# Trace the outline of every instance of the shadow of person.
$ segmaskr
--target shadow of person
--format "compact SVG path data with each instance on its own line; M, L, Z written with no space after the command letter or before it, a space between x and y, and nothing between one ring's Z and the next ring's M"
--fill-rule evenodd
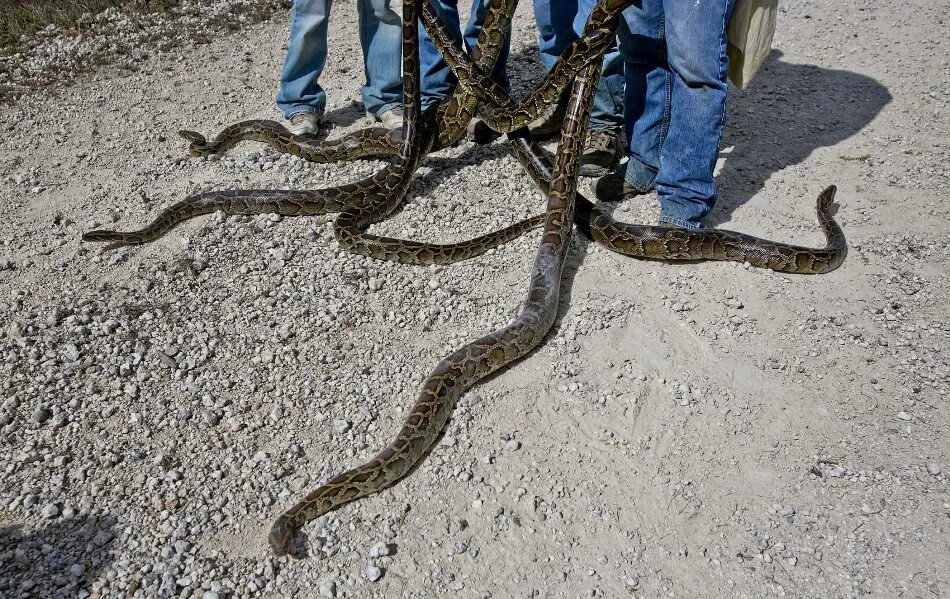
M61 519L43 528L24 534L19 525L3 525L0 529L0 597L59 597L76 596L82 589L88 593L93 582L99 574L113 559L110 548L114 538L115 517L107 515L84 515Z
M769 177L787 167L801 163L816 149L834 145L854 135L867 126L891 99L891 95L881 83L867 76L845 70L827 69L805 64L794 64L781 60L783 53L773 49L748 89L730 93L726 126L722 147L735 146L731 153L719 155L726 158L717 178L719 198L713 211L705 220L706 225L712 227L730 221L734 210L746 203L761 190ZM813 191L815 196L828 182L815 182Z

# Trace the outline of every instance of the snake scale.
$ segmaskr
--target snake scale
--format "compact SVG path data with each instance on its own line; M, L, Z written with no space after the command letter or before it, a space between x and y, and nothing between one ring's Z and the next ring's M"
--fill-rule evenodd
M162 211L154 221L139 231L126 232L98 230L83 234L83 241L139 244L153 241L188 219L217 211L233 214L279 213L288 217L340 213L334 222L334 233L342 248L376 258L416 264L445 263L473 257L537 227L543 231L531 272L527 296L517 317L509 324L459 348L443 359L428 376L396 439L371 460L330 479L277 518L268 539L276 555L293 553L295 533L307 522L335 508L394 485L427 455L451 414L457 399L475 383L526 354L541 342L554 323L564 261L575 223L597 242L614 251L634 257L667 260L734 260L783 272L818 274L838 268L847 253L844 235L829 213L835 187L826 188L818 200L818 218L828 241L824 248L800 247L723 230L690 231L618 221L577 192L578 166L603 53L614 35L618 14L634 0L601 0L593 10L583 36L569 47L538 87L518 103L487 77L498 57L518 0L492 0L480 35L470 56L457 46L426 0L406 0L403 4L404 125L401 131L367 128L337 140L319 141L294 136L272 121L246 121L229 126L209 142L198 133L182 131L195 155L222 152L245 140L256 140L312 161L325 162L371 157L392 157L389 163L374 175L347 185L316 190L243 190L197 193ZM369 235L367 227L391 214L404 199L414 170L428 152L457 144L476 111L497 131L507 133L515 154L548 199L545 213L470 240L451 244L434 244ZM422 22L460 83L450 97L423 113L419 103L418 23ZM542 114L569 86L569 101L553 163L531 138L525 125Z

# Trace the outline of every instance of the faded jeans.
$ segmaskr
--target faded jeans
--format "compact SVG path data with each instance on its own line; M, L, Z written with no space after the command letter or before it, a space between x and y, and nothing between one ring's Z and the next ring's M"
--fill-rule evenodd
M546 70L551 71L562 52L582 35L588 18L596 2L595 0L533 0L534 12L539 34L539 49L542 62ZM605 53L600 81L594 100L589 123L589 130L618 130L623 128L623 93L624 85L623 64L616 43Z
M456 79L420 23L421 97L422 108L426 109L453 91L456 84ZM436 0L432 4L442 21L455 40L463 40L466 51L471 53L484 22L489 0L473 0L472 9L463 35L460 26L460 19L458 9L458 0ZM491 75L493 80L505 89L509 89L509 82L506 75L506 66L511 37L507 37Z
M281 75L277 104L285 117L302 112L324 112L326 105L326 93L318 82L326 63L328 20L332 0L294 0L291 17L289 46ZM359 33L362 49L366 84L360 89L366 112L377 115L398 107L402 100L401 54L401 15L396 4L391 8L389 0L356 0L359 17Z
M726 53L726 31L734 0L643 0L641 6L632 6L624 11L619 32L620 52L625 65L625 87L624 110L629 160L621 170L628 182L641 191L655 189L660 202L660 221L686 228L702 228L702 218L710 212L716 200L716 188L713 175L723 131L726 108L728 61Z

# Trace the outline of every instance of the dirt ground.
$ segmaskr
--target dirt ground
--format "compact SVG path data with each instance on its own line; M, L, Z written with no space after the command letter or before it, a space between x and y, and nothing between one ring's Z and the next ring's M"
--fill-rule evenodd
M454 347L508 321L518 308L538 238L537 232L469 262L438 268L383 263L347 254L337 247L327 218L201 217L147 246L108 251L78 240L91 227L136 227L188 193L211 188L314 188L346 182L379 169L379 161L317 166L248 143L214 159L189 158L178 128L210 132L244 118L277 118L273 101L287 33L286 14L196 46L176 44L143 53L134 70L102 66L0 106L0 527L0 595L7 597L777 597L940 597L950 595L948 351L950 347L950 146L948 2L783 1L773 53L747 91L732 91L718 179L721 199L708 224L795 243L821 245L813 203L826 184L838 185L836 217L848 237L849 255L841 268L824 276L790 276L728 263L667 264L626 259L577 236L567 267L560 320L543 346L465 395L442 441L422 466L396 487L332 513L309 526L310 556L299 560L271 557L265 535L276 515L326 478L375 454L393 437L425 374ZM468 143L426 159L403 210L373 230L419 239L460 240L533 214L543 205L540 195L501 141L485 147ZM325 80L335 135L367 124L357 104L362 78L353 6L335 4ZM541 78L530 3L517 13L510 74L520 94ZM640 221L657 213L652 196L618 208L617 218Z

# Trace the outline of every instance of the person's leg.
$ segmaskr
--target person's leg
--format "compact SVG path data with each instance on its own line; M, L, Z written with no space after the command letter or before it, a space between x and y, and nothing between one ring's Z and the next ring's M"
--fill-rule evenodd
M326 96L318 81L326 61L327 51L327 19L330 8L330 0L295 0L291 12L291 22L288 48L280 79L280 87L276 100L278 107L286 118L299 113L317 113L321 115L325 110Z
M620 54L624 63L625 90L624 97L624 116L626 131L628 160L622 171L623 177L630 186L641 193L652 189L660 163L660 153L669 116L669 74L666 68L666 49L664 39L664 21L661 0L643 0L641 6L632 6L625 10L619 29Z
M728 62L726 51L726 31L734 0L711 0L696 4L691 0L664 0L667 50L671 83L669 127L660 152L660 167L654 183L661 206L660 221L688 228L699 228L703 217L711 210L715 202L716 190L713 175L724 125L726 107Z
M594 99L588 128L593 131L606 131L619 133L624 128L623 109L623 100L624 80L623 63L616 42L605 52L600 81ZM585 27L597 0L573 0L576 6L576 10L572 24L572 31L574 35L561 37L569 38L560 51L583 35Z
M389 7L389 0L360 0L358 5L360 26L359 31L363 52L366 83L361 89L363 102L367 113L379 116L391 110L401 108L402 96L401 51L401 15Z
M546 71L551 70L566 47L578 39L573 27L578 11L578 0L533 0L533 7L538 33L539 51L542 63Z
M483 26L488 7L489 0L473 0L472 9L464 33L464 40L467 51L471 54ZM506 35L503 45L491 74L491 78L503 88L509 91L510 85L506 70L511 38L509 30Z
M426 109L440 100L451 92L455 86L455 80L450 68L443 59L420 23L421 101L422 110ZM462 40L457 2L459 0L437 0L432 3L443 23L456 40Z

